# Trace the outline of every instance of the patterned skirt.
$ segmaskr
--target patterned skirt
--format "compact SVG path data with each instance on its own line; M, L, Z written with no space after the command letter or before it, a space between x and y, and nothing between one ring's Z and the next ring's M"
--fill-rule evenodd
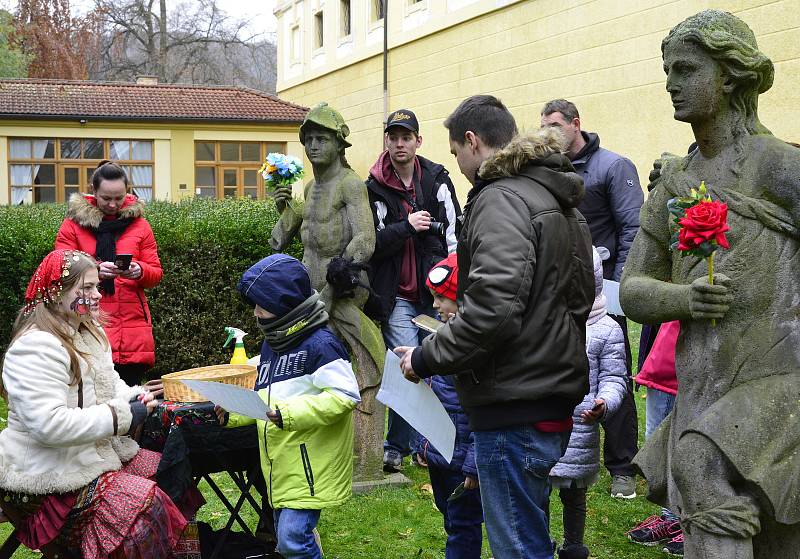
M79 491L66 495L53 495L43 498L26 522L30 529L30 534L20 533L20 540L29 547L38 547L52 539L44 534L58 534L55 539L75 554L85 558L112 559L200 559L200 549L196 523L189 521L174 503L153 481L161 454L141 449L121 470L104 473ZM68 503L72 507L64 508L63 503Z

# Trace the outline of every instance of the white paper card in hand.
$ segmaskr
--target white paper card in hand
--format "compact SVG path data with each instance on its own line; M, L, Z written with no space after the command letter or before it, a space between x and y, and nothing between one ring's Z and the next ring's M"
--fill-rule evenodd
M615 281L604 279L603 282L603 292L606 297L606 305L608 313L613 315L624 316L619 299L619 295L620 283Z
M271 410L254 390L217 382L196 380L180 380L188 387L204 396L227 411L261 420L267 420L267 415Z
M431 442L448 463L452 460L454 449L456 429L447 412L430 387L424 381L416 384L405 379L400 368L400 358L390 349L386 355L383 377L377 399L393 410L409 423L413 428Z

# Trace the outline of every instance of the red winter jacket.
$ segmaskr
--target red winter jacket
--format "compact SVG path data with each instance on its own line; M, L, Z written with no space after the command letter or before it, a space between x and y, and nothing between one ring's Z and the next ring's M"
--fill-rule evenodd
M154 342L151 317L144 289L156 286L162 278L163 273L153 232L148 222L142 216L145 205L132 195L127 195L119 214L120 218L135 218L116 241L116 254L133 254L132 260L142 268L142 276L136 280L119 277L115 278L115 293L111 295L104 294L101 303L101 308L107 315L108 322L104 328L111 344L114 364L141 364L152 366L155 361ZM96 239L92 231L103 219L103 213L97 208L95 198L89 195L74 194L70 199L67 215L59 230L55 242L55 249L78 249L96 257Z
M635 378L636 383L651 388L676 395L678 390L675 361L675 348L680 331L680 321L677 320L661 324L657 336L640 372Z

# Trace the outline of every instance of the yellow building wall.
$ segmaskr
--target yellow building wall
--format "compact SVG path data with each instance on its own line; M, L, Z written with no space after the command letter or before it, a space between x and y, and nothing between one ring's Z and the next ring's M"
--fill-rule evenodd
M776 74L774 87L759 98L761 121L780 138L800 142L800 0L676 0L532 0L514 3L389 50L389 110L406 107L415 111L420 121L423 144L419 154L447 165L463 202L469 186L449 153L447 133L441 123L465 96L488 93L498 96L512 111L521 130L538 126L540 109L549 99L564 98L574 101L580 110L583 129L599 133L602 146L632 158L645 186L652 161L665 151L684 154L693 137L688 125L674 121L670 100L666 90L659 45L669 29L691 14L712 7L733 12L749 24L757 36L760 48L774 61ZM363 177L382 148L382 57L378 55L279 91L280 98L309 107L324 99L342 112L352 131L348 160Z
M0 121L0 204L10 204L8 153L8 138L19 137L153 139L154 175L154 197L163 200L179 200L194 195L194 141L199 140L279 142L287 142L287 152L300 157L303 152L298 136L299 124L258 125L248 124L202 124L114 123L80 124L76 122L28 121Z

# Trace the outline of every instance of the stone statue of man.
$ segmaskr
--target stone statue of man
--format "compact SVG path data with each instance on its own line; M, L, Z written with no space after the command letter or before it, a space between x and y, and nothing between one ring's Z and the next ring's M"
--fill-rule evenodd
M678 24L662 42L663 63L676 120L691 124L697 146L687 157L667 157L641 215L641 229L634 242L622 277L621 302L627 316L643 324L681 320L675 358L679 387L675 408L634 460L648 480L651 500L669 507L681 517L686 559L800 558L800 330L800 150L774 137L758 120L757 96L772 87L773 64L758 48L754 34L743 21L726 12L706 10ZM713 286L708 283L706 260L670 251L670 216L666 204L671 198L685 197L704 180L711 198L727 203L730 249L715 252Z
M346 139L350 129L337 111L323 102L311 109L300 128L300 141L312 166L314 178L305 184L303 213L299 215L290 204L291 188L279 188L274 194L277 209L281 215L273 230L270 244L275 251L283 251L299 231L304 250L303 262L309 271L313 287L319 292L327 307L331 327L351 348L362 400L357 409L355 421L357 461L355 479L376 479L382 476L383 408L375 400L382 373L385 349L379 329L360 311L369 295L364 288L356 288L352 297L336 298L333 287L326 280L329 265L337 256L365 265L373 253L375 242L375 230L364 181L351 169L345 158L345 148L352 146ZM367 274L362 271L360 280L363 285L368 285Z

